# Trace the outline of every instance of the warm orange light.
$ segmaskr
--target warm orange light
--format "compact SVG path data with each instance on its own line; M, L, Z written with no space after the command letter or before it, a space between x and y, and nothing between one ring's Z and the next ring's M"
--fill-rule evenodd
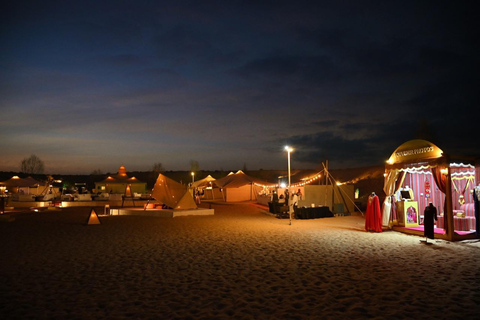
M441 174L446 175L448 175L448 168L443 168L440 170Z

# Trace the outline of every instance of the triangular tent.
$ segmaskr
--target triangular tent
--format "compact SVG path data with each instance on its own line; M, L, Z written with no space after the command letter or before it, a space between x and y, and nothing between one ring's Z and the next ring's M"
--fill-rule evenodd
M196 188L201 187L206 187L211 186L212 182L215 181L215 177L214 179L211 175L208 175L208 176L200 180L196 181L192 183L192 186Z
M127 186L126 185L124 196L127 197L132 197L132 194L131 187L128 183Z
M164 204L173 209L196 209L197 207L192 196L188 191L187 187L167 177L160 173L159 175L153 189L152 196L158 201Z
M93 208L92 209L90 213L86 224L89 225L94 225L101 224L100 220L99 219L97 214Z

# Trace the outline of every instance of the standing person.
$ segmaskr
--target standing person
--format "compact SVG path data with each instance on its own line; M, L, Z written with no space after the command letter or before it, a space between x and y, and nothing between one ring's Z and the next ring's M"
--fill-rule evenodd
M286 188L284 193L285 197L285 203L288 207L289 203L289 195L290 197L289 192L289 190L287 189Z
M293 193L292 196L292 203L293 211L294 213L298 205L298 201L299 199L297 193Z
M302 195L300 187L299 190L298 188L296 195L297 193L298 200L302 200Z
M424 235L426 238L425 242L427 242L427 238L434 239L434 219L436 222L437 218L437 210L435 206L430 202L430 204L425 208L424 213Z

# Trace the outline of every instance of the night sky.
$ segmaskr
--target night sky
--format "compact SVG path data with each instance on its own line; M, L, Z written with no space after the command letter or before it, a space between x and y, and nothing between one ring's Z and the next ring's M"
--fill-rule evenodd
M357 167L382 164L399 145L416 137L430 140L449 154L479 155L480 139L478 134L479 82L479 19L473 1L315 1L230 1L12 1L1 9L0 52L0 171L19 171L21 160L34 153L44 161L47 173L91 173L94 169L115 173L122 164L130 171L150 171L154 163L161 162L166 170L190 170L190 160L196 160L202 170L287 169L285 145L293 146L292 168L314 169L328 158L331 167Z

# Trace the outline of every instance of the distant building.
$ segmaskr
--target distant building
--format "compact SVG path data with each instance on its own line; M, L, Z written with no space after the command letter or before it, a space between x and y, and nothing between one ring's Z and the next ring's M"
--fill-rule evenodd
M124 194L126 189L127 185L130 185L131 191L133 193L142 193L142 194L146 192L146 182L142 182L134 177L128 177L126 169L124 166L121 166L118 171L117 175L109 176L105 179L99 182L95 182L95 188L97 193L105 193Z

